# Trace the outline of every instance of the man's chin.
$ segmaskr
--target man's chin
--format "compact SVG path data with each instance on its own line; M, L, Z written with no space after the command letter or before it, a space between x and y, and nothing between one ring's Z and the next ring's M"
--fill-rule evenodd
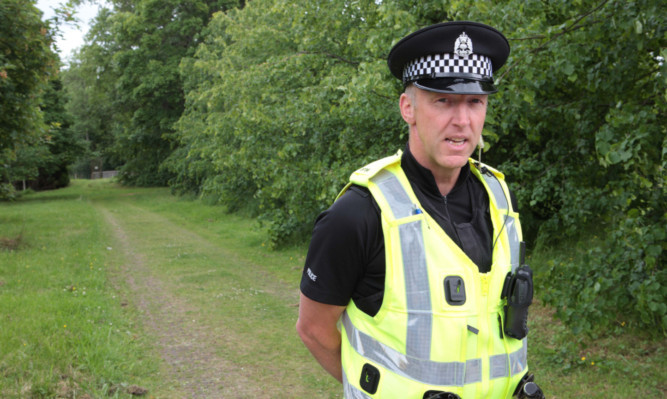
M470 157L470 155L465 155L451 155L447 157L441 161L440 166L446 168L455 169L459 169L467 164Z

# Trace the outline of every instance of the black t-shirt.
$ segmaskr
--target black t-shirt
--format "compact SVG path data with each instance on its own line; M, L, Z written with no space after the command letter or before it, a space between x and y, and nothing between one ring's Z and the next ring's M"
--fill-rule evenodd
M351 186L346 193L327 210L320 214L315 223L300 286L302 293L313 301L345 307L352 298L358 308L371 315L375 315L381 306L384 291L385 267L384 241L379 208L369 191L365 187ZM489 272L492 261L492 225L490 219L488 195L482 183L471 173L469 165L464 166L454 187L446 197L441 195L431 172L420 165L407 148L401 159L401 166L423 208L459 246L479 268L481 272Z

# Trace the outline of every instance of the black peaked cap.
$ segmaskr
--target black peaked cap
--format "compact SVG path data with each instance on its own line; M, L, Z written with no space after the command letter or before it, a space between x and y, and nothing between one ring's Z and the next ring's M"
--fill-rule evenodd
M472 44L472 54L488 57L491 62L492 72L496 71L504 65L510 53L510 46L504 35L497 30L485 24L468 21L454 21L431 25L414 32L400 40L391 50L387 60L390 71L396 78L404 80L404 71L407 65L420 58L434 55L453 54L457 39L463 34L467 35ZM456 80L462 82L485 81L492 81L492 76L463 76ZM429 79L433 82L439 79Z

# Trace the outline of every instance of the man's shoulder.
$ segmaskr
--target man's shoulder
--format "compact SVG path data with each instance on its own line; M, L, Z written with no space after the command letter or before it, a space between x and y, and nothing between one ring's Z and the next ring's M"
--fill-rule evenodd
M368 188L361 185L351 184L343 194L332 204L327 213L343 222L358 220L358 221L372 211L380 212Z
M362 186L366 186L369 179L370 179L384 169L391 166L400 165L402 153L402 151L398 151L396 154L386 157L380 159L370 163L358 169L351 175L350 180L352 183Z

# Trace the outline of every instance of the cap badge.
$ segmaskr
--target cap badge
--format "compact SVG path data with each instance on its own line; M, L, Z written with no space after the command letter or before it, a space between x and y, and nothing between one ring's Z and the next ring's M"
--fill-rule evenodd
M463 58L467 58L473 52L473 48L471 39L467 36L465 32L464 32L456 39L455 44L454 53L458 56Z

